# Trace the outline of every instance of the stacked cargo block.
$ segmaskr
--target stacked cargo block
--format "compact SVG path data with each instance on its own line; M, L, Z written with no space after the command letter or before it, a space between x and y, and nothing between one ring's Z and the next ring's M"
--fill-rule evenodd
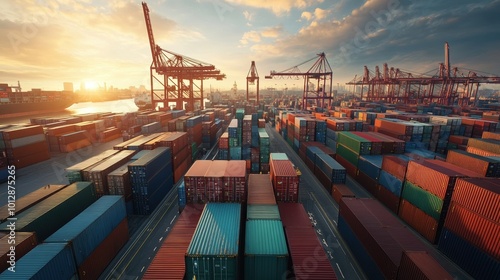
M476 279L497 279L500 274L500 218L498 212L500 197L500 183L498 179L484 178L469 178L457 180L440 239L439 238L438 248L453 261Z
M126 219L125 203L123 197L119 196L106 196L100 198L44 241L45 244L63 244L71 248L74 262L72 266L76 266L79 279L97 279L129 239L127 217Z
M248 172L249 174L251 170L252 142L252 115L245 115L242 122L241 153L241 159L246 161L247 174ZM255 154L255 149L254 152Z
M128 166L132 183L134 210L135 214L143 215L147 215L151 213L172 188L173 184L173 179L171 153L170 148L164 147L160 147L151 151Z
M96 196L99 197L110 194L109 193L108 178L108 174L128 162L131 158L136 152L132 150L124 150L104 160L97 165L91 168L88 172L89 180L93 182L95 188ZM85 177L84 180L88 180Z
M270 177L273 184L276 200L282 202L298 202L299 187L299 183L300 179L298 175L296 170L290 160L287 159L285 160L270 158Z
M241 160L242 158L242 150L241 146L242 138L242 129L237 119L232 119L228 127L229 141L229 159L234 160Z
M268 173L270 169L269 161L270 159L270 140L269 136L266 131L265 128L258 128L258 134L259 150L259 154L260 172L263 173Z
M372 279L407 279L423 275L423 279L452 279L451 275L431 256L427 253L425 244L419 240L395 217L377 201L372 199L359 199L343 198L339 204L338 230L367 275ZM411 255L419 253L423 261L414 260ZM406 259L409 253L410 260Z
M424 160L420 162L414 161L409 161L401 198L399 212L399 216L429 241L432 243L437 243L446 215L457 179L468 177L480 177L479 174L440 160Z
M114 155L120 151L118 150L107 150L97 155L92 157L88 159L66 168L66 176L70 184L71 183L82 181L89 180L89 178L84 179L83 170L97 166L101 162L109 157Z
M219 139L218 148L219 148L218 155L218 159L221 160L229 160L229 134L228 132L224 132Z
M50 153L45 138L42 126L34 125L35 126L22 127L8 128L0 132L1 136L0 141L0 151L4 151L7 161L9 165L14 165L16 169L22 168L33 164L47 160L50 158Z

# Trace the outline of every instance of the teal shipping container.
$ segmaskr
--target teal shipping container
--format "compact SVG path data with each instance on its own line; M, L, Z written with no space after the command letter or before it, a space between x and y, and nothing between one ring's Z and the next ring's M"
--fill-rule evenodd
M75 182L65 188L17 215L16 228L17 231L32 231L36 232L37 238L42 241L55 232L76 216L96 200L92 182ZM8 221L0 224L0 230L5 231L10 230L8 226L10 222Z
M275 280L286 279L288 259L288 251L283 228L282 222L278 220L250 220L246 222L245 247L245 266L244 271L245 275L244 279Z
M67 243L59 243L57 244L41 244L37 246L16 262L15 272L7 270L0 274L0 279L28 279L35 280L58 279L77 279L76 276L77 272L76 267L71 250Z
M281 220L278 207L277 205L263 205L259 204L257 205L248 205L247 208L247 220L263 220L261 219L270 220Z
M100 198L77 216L45 240L44 243L65 243L70 242L73 251L77 266L87 259L91 254L101 243L118 225L126 216L125 202L123 196L106 195Z
M239 245L241 214L241 205L236 203L210 203L206 204L186 253L186 279L208 280L221 279L239 279L238 265Z

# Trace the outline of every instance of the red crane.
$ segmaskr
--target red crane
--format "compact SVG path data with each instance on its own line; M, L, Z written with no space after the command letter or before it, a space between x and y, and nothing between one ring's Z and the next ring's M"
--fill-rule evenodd
M280 72L271 71L269 76L265 76L266 79L271 79L275 77L294 79L304 78L304 85L302 103L302 109L305 110L309 104L310 105L318 106L323 108L327 107L327 108L331 107L333 101L332 90L332 83L333 75L332 70L326 58L325 53L317 54L317 58L313 65L305 72L300 71L299 66L303 65L310 62L316 58L316 57L310 59L298 65Z
M176 102L176 109L184 109L184 104L186 101L186 111L191 111L195 109L198 102L199 109L203 109L204 100L203 91L203 80L212 78L217 80L221 80L225 78L225 74L221 74L219 70L213 65L169 51L163 49L155 43L148 7L146 3L142 2L143 11L153 60L150 67L151 97L154 109L162 101L164 108L168 108L169 102Z
M360 77L355 76L353 80L346 84L355 86L353 92L360 94L361 100L370 101L383 101L391 103L403 102L409 104L429 104L434 103L442 105L457 105L464 106L473 105L478 99L478 91L481 83L489 83L500 84L500 77L490 76L480 76L476 72L471 70L466 73L461 72L458 68L451 68L449 56L449 46L446 42L444 47L445 55L445 62L440 64L437 73L433 75L417 74L402 71L398 68L388 67L386 62L381 73L377 65L373 74L364 66L364 74Z
M257 104L259 103L259 78L256 67L255 62L256 61L251 61L251 66L246 78L247 82L246 87L246 92L247 100L248 102L255 101L256 105ZM250 86L255 86L255 92L250 92L251 88L254 88Z

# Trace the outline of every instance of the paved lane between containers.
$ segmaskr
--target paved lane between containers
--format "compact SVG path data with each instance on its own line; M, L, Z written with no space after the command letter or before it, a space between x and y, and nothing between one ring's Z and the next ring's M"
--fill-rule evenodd
M300 183L299 198L307 211L314 226L318 237L339 279L366 279L363 272L345 244L337 230L338 207L331 196L312 173L300 158L278 133L274 128L267 125L265 126L270 138L272 152L283 152L287 154L289 158L300 170L302 174ZM363 194L362 190L358 190L358 193Z

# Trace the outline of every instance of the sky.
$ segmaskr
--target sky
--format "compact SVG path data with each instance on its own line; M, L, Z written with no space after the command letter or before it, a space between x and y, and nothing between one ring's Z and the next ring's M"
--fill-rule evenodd
M211 89L229 90L236 81L238 89L245 89L251 61L255 61L260 79L260 88L303 88L303 79L263 79L272 70L280 72L298 65L302 72L307 71L320 53L324 53L333 72L333 86L342 85L363 73L365 64L371 70L386 63L393 67L412 72L433 74L444 59L444 43L449 41L452 67L457 67L467 74L470 69L489 76L500 76L500 0L489 1L367 0L149 0L148 4L156 44L162 48L213 65L227 76L223 81L204 80L205 91ZM24 90L39 88L50 90L62 90L64 82L73 82L76 91L83 82L89 86L104 85L121 88L144 85L149 88L149 68L152 60L141 2L128 0L0 0L0 31L3 41L0 45L0 83L16 84L19 80Z

